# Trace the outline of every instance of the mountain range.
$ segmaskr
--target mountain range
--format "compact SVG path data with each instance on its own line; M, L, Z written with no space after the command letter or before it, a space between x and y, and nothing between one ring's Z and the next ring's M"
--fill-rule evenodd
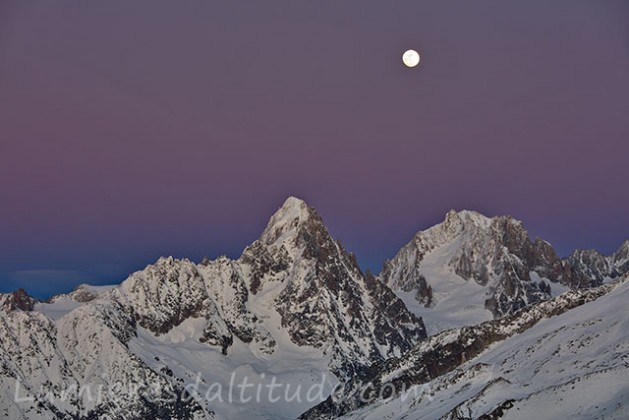
M559 258L549 243L539 239L532 241L520 221L506 216L489 218L472 211L448 212L443 222L416 234L375 276L361 270L353 254L332 238L318 213L299 198L289 197L273 216L257 241L246 248L237 260L224 257L200 262L164 257L115 286L79 286L75 291L41 302L21 290L0 296L0 414L6 418L35 419L158 418L162 419L253 418L334 418L342 415L377 418L394 405L393 419L411 412L417 417L458 418L466 413L476 416L535 406L539 394L552 388L558 397L568 384L581 378L580 387L612 377L611 391L595 401L612 417L628 412L622 398L629 396L629 388L619 379L628 373L629 330L622 304L629 267L629 240L610 257L591 250L578 250L565 259ZM363 403L354 392L365 382L375 384L370 392L378 392L384 384L428 387L445 402L435 409L434 401L419 397L408 407L394 391ZM544 372L544 385L537 384L529 371L543 369L555 356L563 361L564 352L581 364L560 376ZM585 355L565 340L584 342L595 335L600 342L595 355ZM531 352L513 351L515 340L532 346ZM531 344L540 337L551 337L538 348ZM277 384L278 399L266 391ZM557 400L547 396L544 401L555 404ZM244 382L251 386L233 389Z

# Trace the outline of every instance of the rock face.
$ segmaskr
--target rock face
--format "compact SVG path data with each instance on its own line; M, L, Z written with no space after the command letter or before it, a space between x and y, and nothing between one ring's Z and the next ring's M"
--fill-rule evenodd
M181 419L214 418L212 407L187 398L182 385L191 378L177 377L173 372L182 372L180 360L169 365L153 355L150 346L159 345L160 354L169 354L160 343L173 341L185 331L195 337L193 362L208 352L228 359L237 347L239 352L254 355L257 364L272 359L277 352L319 352L327 366L325 371L344 381L374 362L400 356L426 337L422 320L409 312L402 301L386 286L373 277L362 273L354 257L330 236L317 212L299 199L289 198L273 217L259 239L249 246L237 261L222 257L197 264L185 259L163 258L130 276L118 287L101 289L82 286L73 292L40 304L22 291L0 297L0 383L5 392L0 395L0 413L11 418L176 418ZM64 395L68 387L109 387L115 384L156 388L151 395L125 394L125 390L114 391L102 400L86 399L80 395L67 399ZM19 404L12 402L16 382L23 394L34 399ZM216 370L217 365L200 365L202 369ZM193 364L188 371L199 368Z
M260 238L247 248L239 259L234 261L224 257L197 265L187 260L161 258L157 263L131 275L111 296L129 309L139 325L160 336L190 318L204 318L206 322L202 340L209 345L219 347L224 354L228 354L235 338L269 355L275 351L277 341L270 332L276 327L265 321L270 312L280 315L282 329L286 329L294 344L319 348L332 357L331 367L338 376L346 376L374 361L402 354L426 336L422 320L410 313L399 299L385 286L372 277L363 275L352 255L345 251L340 243L332 239L317 212L301 200L290 197L271 219Z
M272 304L281 317L282 328L286 328L294 343L322 348L333 356L334 369L339 372L347 370L353 372L359 366L369 364L370 360L386 358L404 353L416 342L426 337L422 321L409 313L403 303L386 287L371 276L362 274L353 255L344 250L341 244L331 238L318 214L301 200L289 198L284 205L272 218L260 239L245 250L240 260L244 272L251 273L247 280L252 300L265 299L265 295L273 296Z
M37 300L33 298L23 289L18 289L18 290L10 294L3 295L0 299L0 305L6 312L19 310L22 311L32 311L34 307L37 302Z
M552 282L573 288L589 286L597 283L560 259L549 243L539 239L531 241L521 222L509 217L488 218L478 213L470 211L450 211L443 222L427 230L417 233L411 242L404 246L392 260L386 262L379 278L395 291L414 292L418 301L428 307L432 302L434 285L440 281L440 272L447 271L466 281L471 281L486 288L485 306L496 317L512 314L530 304L550 298ZM438 272L434 270L435 255L439 255ZM534 281L530 273L536 273L543 281ZM430 258L431 264L426 263Z
M188 260L177 260L169 257L159 259L155 264L147 267L142 271L132 274L118 289L113 292L113 298L123 303L125 307L129 308L130 312L139 325L158 335L165 334L189 318L204 317L207 321L203 337L204 341L213 346L221 347L224 354L233 340L230 332L224 320L220 317L219 310L209 295L203 278L197 269L196 265Z
M576 275L590 280L594 284L600 284L608 280L612 280L621 276L629 271L629 240L626 240L616 252L607 257L595 250L575 250L570 256L565 259L565 264L572 269Z

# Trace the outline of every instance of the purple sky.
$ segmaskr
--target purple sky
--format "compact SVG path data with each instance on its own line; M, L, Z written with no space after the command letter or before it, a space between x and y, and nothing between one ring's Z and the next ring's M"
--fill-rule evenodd
M625 1L416 1L230 2L186 1L25 2L4 0L0 4L0 291L23 287L40 296L69 289L79 282L114 283L162 255L198 258L226 254L235 257L259 235L271 214L289 194L299 196L319 210L333 234L357 255L360 263L375 270L417 231L440 221L450 208L478 210L488 215L510 214L523 221L532 235L548 239L563 256L576 247L596 248L610 254L629 234L629 191L627 180L629 149L629 3ZM403 67L399 58L406 47L420 50L423 63L412 71Z

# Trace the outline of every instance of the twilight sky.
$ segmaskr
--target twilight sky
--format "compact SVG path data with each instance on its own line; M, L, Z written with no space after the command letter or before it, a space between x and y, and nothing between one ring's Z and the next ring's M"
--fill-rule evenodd
M576 247L596 248L610 254L629 236L629 189L627 181L629 146L629 3L625 1L383 1L250 2L170 1L1 1L0 6L0 292L22 287L40 297L69 290L81 282L115 283L164 254L197 259L225 254L235 257L260 234L270 216L289 194L301 197L318 210L333 234L357 255L362 266L376 270L418 231L442 220L448 209L475 209L488 215L509 214L523 221L531 234L549 240L563 256ZM404 69L399 58L407 47L419 50L423 61L417 69Z

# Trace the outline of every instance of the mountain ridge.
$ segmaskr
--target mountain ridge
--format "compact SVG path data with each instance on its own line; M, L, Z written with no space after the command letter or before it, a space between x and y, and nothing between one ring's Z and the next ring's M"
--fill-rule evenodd
M225 377L218 377L197 361L209 358L216 364L233 365L234 372L246 378L252 374L261 384L268 381L261 372L272 369L294 382L312 382L319 374L333 381L348 379L374 361L402 355L426 336L422 320L411 314L393 292L370 276L363 274L354 257L332 238L317 212L301 200L291 197L274 214L259 239L246 248L237 260L222 257L197 264L187 259L164 257L132 274L117 287L99 289L84 285L68 295L56 296L47 303L35 302L24 292L0 296L0 319L7 320L4 334L14 337L23 321L13 322L17 318L39 320L39 335L50 338L50 352L40 361L33 341L13 347L0 343L0 359L6 367L5 378L19 378L27 395L37 394L37 390L60 397L60 383L71 383L78 387L93 383L102 384L123 380L138 385L146 378L155 378L163 394L182 393L182 382L194 378L195 372L202 372L219 383ZM59 405L30 405L24 407L11 404L11 395L4 394L0 405L18 418L18 412L29 412L28 417L71 416L84 419L94 415L171 418L174 412L186 413L183 418L209 418L215 415L230 417L233 406L203 401L174 401L153 405L117 394L124 402L117 408L105 403L83 402L79 399ZM176 362L168 344L185 345L188 356ZM31 364L52 366L42 370L42 375L32 378L24 373ZM306 365L310 368L293 378L296 364L307 354L311 354ZM31 356L25 359L16 359L17 348L22 346ZM135 366L131 376L120 370L121 365ZM307 408L294 405L295 416ZM84 338L92 336L102 343L97 345ZM277 416L276 407L269 406L269 415ZM115 348L110 355L103 345ZM284 365L288 359L294 364ZM172 361L165 365L160 360Z
M471 325L511 316L547 300L562 291L597 285L628 268L629 240L616 253L602 260L595 254L584 252L572 261L559 259L549 243L539 240L531 241L521 222L507 216L490 218L473 211L448 212L443 222L417 234L377 277L361 270L354 256L332 237L317 211L298 198L289 197L272 216L258 239L244 249L238 258L217 257L196 263L184 258L161 257L113 287L82 285L69 294L57 295L45 302L34 299L24 290L0 295L0 399L0 413L13 418L68 418L89 419L104 416L196 419L244 417L250 406L187 398L185 385L203 373L203 382L225 386L230 372L241 378L253 377L259 384L269 384L265 373L277 375L288 383L315 384L324 377L323 393L331 393L335 385L369 373L378 364L403 357L431 336L453 326ZM114 391L115 406L105 401L92 401L81 395L63 399L64 387L107 386L119 382L141 387L148 382L157 385L155 402ZM313 406L305 403L279 406L267 402L258 407L259 417L296 417ZM10 394L16 383L28 398L20 406ZM41 395L53 396L53 403Z
M405 411L395 409L394 404L404 404L411 413L422 406L438 405L446 397L451 400L438 409L445 414L435 418L480 418L511 409L517 400L524 401L540 393L517 389L510 374L518 364L513 359L518 355L520 363L547 363L548 361L527 360L525 355L542 346L542 340L536 339L526 351L517 348L505 357L499 347L511 339L536 328L543 330L545 322L602 299L615 293L616 306L608 309L597 305L598 313L614 313L629 293L629 276L625 275L613 283L591 288L570 291L552 299L523 309L516 314L470 327L462 327L442 332L421 343L401 358L395 358L372 365L368 371L346 383L324 402L303 414L299 419L358 418L377 418L382 412L371 415L364 408L381 406L388 415L400 419ZM614 339L614 347L608 350L609 360L598 362L608 370L612 368L621 377L629 371L625 352L629 345L626 334L618 337L618 333L628 321L617 315L609 324L610 329L601 332ZM584 310L580 312L584 320L570 324L571 328L561 323L541 337L554 339L562 331L584 329L603 321ZM564 354L569 355L588 351L594 340L586 330L577 343L564 341L565 349L557 348L552 355ZM476 377L488 373L492 373L489 378L482 378L485 385L476 389L469 399L461 401L455 396L467 390ZM510 399L508 393L493 391L501 397L489 404L482 398L496 383L498 389L506 387L514 393ZM568 372L570 382L551 385L542 382L542 390L570 386L577 382L579 372ZM502 363L495 366L482 361L493 348ZM591 363L580 363L592 375L606 370L590 368ZM559 372L565 371L565 365L575 362L561 360L562 368ZM616 391L627 396L629 388L625 387ZM449 388L455 388L450 395L439 392ZM565 407L564 417L575 408ZM512 369L502 368L509 361ZM611 407L621 413L622 407ZM532 375L539 373L539 367ZM465 364L468 369L460 369ZM410 396L410 402L404 399Z
M508 315L530 304L548 299L552 296L571 288L593 287L624 274L629 267L624 256L624 245L615 253L607 257L600 256L601 263L594 265L595 259L583 261L572 257L560 259L550 243L539 238L531 240L522 222L510 216L487 217L477 212L467 210L459 211L449 210L442 222L419 232L390 260L385 261L378 278L393 289L418 316L434 318L437 325L430 328L434 332L446 328ZM440 321L442 313L452 316L452 311L461 311L460 321L448 324ZM465 302L455 300L459 295L468 297ZM583 251L576 250L572 255L579 255Z

